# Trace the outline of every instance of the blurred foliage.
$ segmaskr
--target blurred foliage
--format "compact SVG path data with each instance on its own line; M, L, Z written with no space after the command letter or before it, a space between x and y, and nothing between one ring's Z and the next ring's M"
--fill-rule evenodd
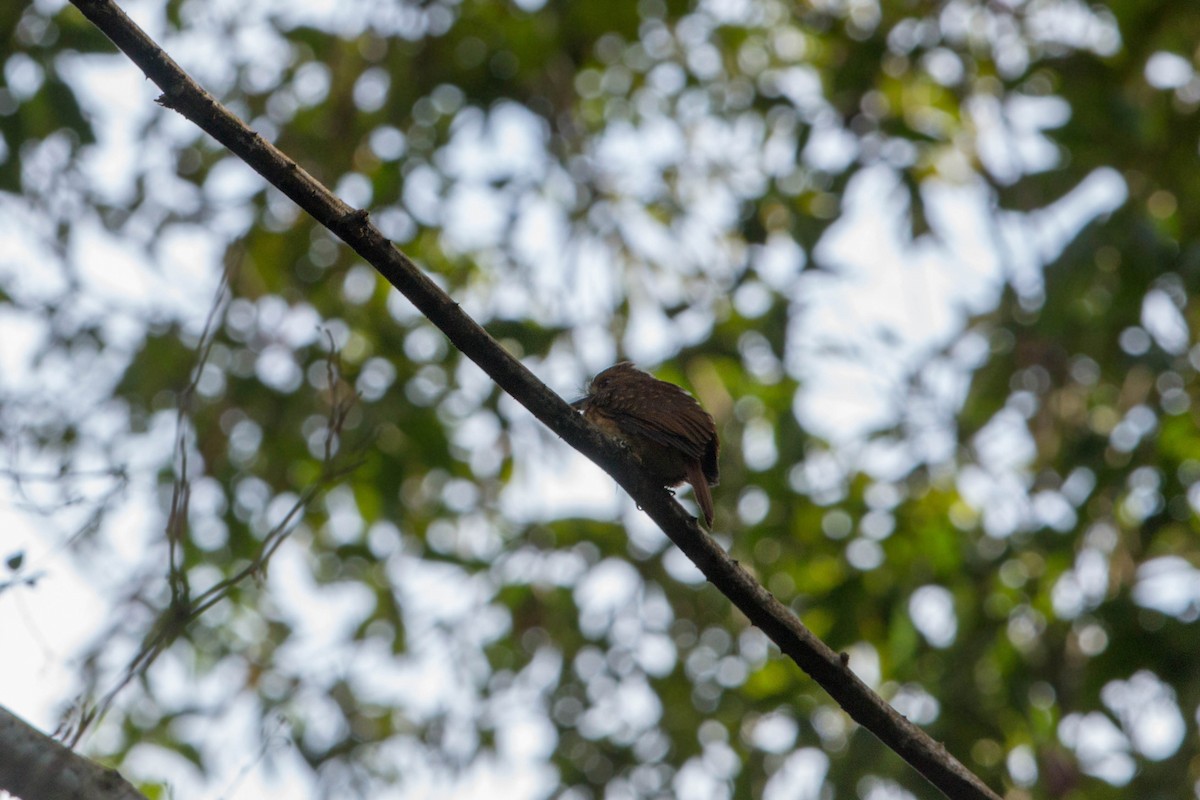
M511 350L564 386L622 355L647 353L646 330L661 331L659 376L689 386L716 415L724 442L716 528L737 557L904 712L1008 798L1180 797L1200 780L1196 617L1200 616L1200 437L1196 423L1200 271L1200 114L1200 8L1193 3L951 2L426 2L342 3L331 17L290 4L242 6L175 0L153 9L152 32L224 102L373 219ZM933 796L919 777L848 720L714 591L677 563L661 538L611 520L542 518L505 499L506 488L562 467L561 450L342 246L176 118L149 105L128 116L141 149L114 186L102 169L107 117L86 76L132 70L71 6L42 1L0 8L0 211L35 244L0 250L0 321L44 326L26 366L33 379L0 385L0 435L15 496L56 520L120 610L82 664L88 704L112 690L133 651L208 589L248 570L115 697L98 749L116 765L150 747L212 770L223 713L249 707L267 759L300 756L327 795L364 794L517 756L521 730L552 776L531 793L566 797L753 796L823 779L840 796ZM824 441L796 415L807 362L826 343L797 340L811 273L835 278L818 245L845 215L848 189L879 169L896 178L908 248L938 247L954 224L932 212L931 186L974 187L984 199L1005 289L897 387L888 422L846 450ZM229 291L175 305L95 291L79 264L95 228L141 254L162 296L177 279L166 239L200 229L222 255ZM919 418L945 365L956 364L970 388L934 423ZM1115 211L1085 214L1092 180L1122 187ZM321 626L281 586L300 586L342 623ZM888 368L884 349L842 353L871 371ZM932 455L920 443L931 427L951 444ZM267 566L256 562L277 537L290 537ZM142 541L136 568L124 564L130 541ZM982 354L966 365L954 354L967 344ZM359 394L342 419L339 400Z

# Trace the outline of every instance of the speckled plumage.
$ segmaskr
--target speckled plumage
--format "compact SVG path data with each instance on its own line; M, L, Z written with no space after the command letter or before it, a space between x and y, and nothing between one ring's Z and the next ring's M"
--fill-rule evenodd
M665 486L676 486L685 481L691 484L707 525L712 525L713 507L709 487L717 485L719 476L719 443L713 419L692 396L679 387L660 380L626 362L621 362L598 374L592 381L586 396L574 404L583 411L586 418L612 436L626 443L649 473Z

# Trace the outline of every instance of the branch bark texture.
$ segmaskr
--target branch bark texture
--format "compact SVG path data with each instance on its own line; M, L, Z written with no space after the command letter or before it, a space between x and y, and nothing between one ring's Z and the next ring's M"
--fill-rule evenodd
M0 789L24 800L147 800L116 772L79 755L36 729L0 705Z
M159 102L185 116L229 149L365 259L503 389L564 440L606 470L722 593L841 705L850 716L908 762L945 795L956 800L1000 800L998 796L931 737L896 711L852 673L846 660L811 633L794 614L725 553L662 487L654 485L622 449L596 430L511 355L369 222L368 213L345 204L291 159L244 124L203 89L113 3L106 0L71 0L74 5L109 37L163 92Z

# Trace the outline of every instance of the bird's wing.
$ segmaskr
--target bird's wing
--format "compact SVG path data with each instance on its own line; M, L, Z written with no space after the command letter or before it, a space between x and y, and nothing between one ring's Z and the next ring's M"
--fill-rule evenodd
M655 414L651 420L642 415L628 413L619 408L609 410L610 415L625 429L645 437L664 446L676 449L698 461L704 461L709 442L714 439L714 429L711 417L697 404L671 409L669 413Z

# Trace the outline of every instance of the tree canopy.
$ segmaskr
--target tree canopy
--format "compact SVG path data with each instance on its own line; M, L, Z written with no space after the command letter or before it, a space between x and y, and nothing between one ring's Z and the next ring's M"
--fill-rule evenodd
M1195 622L1200 613L1200 434L1197 429L1199 222L1187 212L1200 206L1200 9L1193 3L972 2L522 2L224 3L167 1L129 9L178 62L252 127L370 218L480 323L557 391L577 395L590 375L623 357L691 390L714 416L723 442L714 536L896 707L1007 798L1179 797L1200 781ZM38 524L0 533L0 605L48 592L38 577L70 563L105 601L103 620L78 658L67 726L88 752L143 787L296 779L312 796L473 794L499 782L516 797L929 797L933 791L900 759L862 731L691 568L638 511L509 398L349 250L195 127L153 103L154 89L75 8L52 1L0 8L0 370L0 473L9 514Z

